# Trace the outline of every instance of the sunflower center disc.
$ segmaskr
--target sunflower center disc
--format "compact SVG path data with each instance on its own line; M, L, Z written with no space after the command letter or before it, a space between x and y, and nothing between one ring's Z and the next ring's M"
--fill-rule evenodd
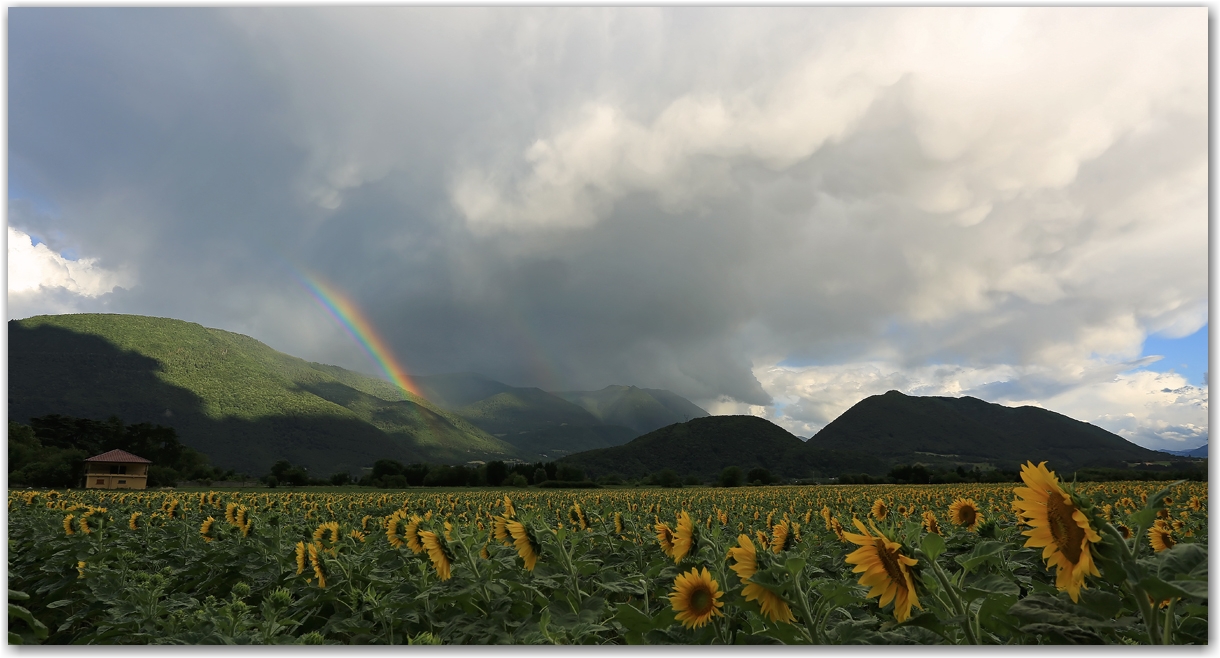
M878 538L875 542L878 557L886 572L892 582L905 590L906 586L906 581L899 564L897 557L897 551L890 551L886 546L884 540Z
M1049 529L1059 549L1071 563L1077 564L1080 558L1085 537L1084 531L1079 526L1073 517L1075 508L1063 500L1063 496L1053 491L1048 491L1047 500L1047 516Z
M690 609L695 613L699 615L705 614L711 606L711 593L705 588L701 587L696 589L691 593L690 604Z

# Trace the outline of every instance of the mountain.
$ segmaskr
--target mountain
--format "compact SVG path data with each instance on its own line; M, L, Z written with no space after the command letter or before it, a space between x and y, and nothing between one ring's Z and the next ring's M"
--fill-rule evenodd
M30 418L51 414L100 419L116 415L128 423L147 422L174 426L182 443L208 455L214 465L261 475L277 460L286 459L321 475L356 470L381 458L414 461L453 462L515 456L515 447L479 429L467 420L420 397L404 393L387 382L334 366L308 362L276 351L250 337L178 320L116 314L78 314L34 317L9 322L9 419L26 424Z
M682 475L694 474L707 479L731 464L746 470L760 465L777 475L799 478L857 473L883 475L897 465L921 463L934 470L951 470L957 467L1016 470L1026 461L1046 461L1050 468L1064 474L1086 467L1126 468L1133 464L1168 461L1165 455L1136 445L1102 429L1038 407L1011 408L969 397L914 397L892 391L862 400L805 442L766 420L751 416L713 416L671 425L639 437L621 446L573 454L560 461L581 467L593 477L614 473L627 477L637 477L668 468Z
M621 446L582 452L564 458L559 461L581 467L591 478L614 473L631 479L668 468L683 476L692 474L705 478L715 477L727 466L737 466L746 471L755 467L762 467L777 473L786 472L785 461L787 455L802 445L799 439L771 422L759 417L743 415L739 416L708 416L670 425L641 436Z
M560 397L582 407L598 419L608 424L630 427L640 435L675 423L681 423L694 418L710 416L708 412L687 400L669 391L657 389L643 389L632 386L610 385L598 391L576 391L555 393Z
M919 462L928 465L989 465L1012 470L1028 460L1038 463L1044 459L1052 469L1071 470L1084 467L1126 467L1128 463L1165 460L1162 454L1139 446L1103 429L1045 409L1028 406L1012 408L969 397L918 397L890 391L882 395L871 396L856 404L809 439L793 457L811 465L819 463L819 455L831 451L881 456L890 464Z
M453 373L436 375L416 376L412 378L423 397L443 408L451 410L477 402L515 388L476 373Z
M1203 458L1207 458L1208 446L1205 444L1196 448L1188 450L1163 450L1159 451L1172 455L1182 457Z
M479 428L513 445L524 459L549 460L576 452L620 445L640 435L666 425L708 415L706 411L670 391L629 386L609 386L599 391L549 392L536 388L514 387L475 373L455 373L438 375L416 376L414 380L422 394L435 404L460 416Z
M622 444L640 434L629 428L604 423L583 408L557 396L537 388L511 388L453 410L457 414L487 432L515 446L522 455L536 459L551 460L574 452Z

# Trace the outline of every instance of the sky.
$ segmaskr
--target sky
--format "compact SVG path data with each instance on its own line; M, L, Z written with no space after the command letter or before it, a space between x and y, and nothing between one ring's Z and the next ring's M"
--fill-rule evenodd
M376 364L300 283L302 274L324 280L359 305L409 374L476 371L513 385L587 391L615 383L669 389L716 413L755 413L807 438L862 398L894 389L913 395L968 395L1011 406L1036 405L1094 424L1146 447L1189 450L1208 437L1208 8L742 8L370 7L121 9L10 7L8 13L8 317L81 312L130 313L182 319L249 335L289 354L376 374Z

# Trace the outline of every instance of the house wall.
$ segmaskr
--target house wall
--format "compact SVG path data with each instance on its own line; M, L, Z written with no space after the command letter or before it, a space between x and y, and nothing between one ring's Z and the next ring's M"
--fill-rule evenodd
M148 464L132 463L89 462L86 474L86 489L146 489ZM120 470L126 470L126 473L112 473L112 467L121 467Z

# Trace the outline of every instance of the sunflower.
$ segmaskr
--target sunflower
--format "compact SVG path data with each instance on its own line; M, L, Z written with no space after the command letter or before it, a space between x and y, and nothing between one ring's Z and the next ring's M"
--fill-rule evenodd
M901 553L902 545L887 538L870 522L874 535L870 533L858 519L853 521L862 534L843 532L846 538L860 547L845 558L846 563L856 565L852 572L857 573L864 572L858 583L872 588L866 598L879 597L878 607L884 607L893 601L895 618L900 624L909 618L912 605L920 608L911 573L908 567L915 565L918 561Z
M81 515L78 520L78 525L80 530L83 534L88 535L92 533L92 530L88 524L88 518L92 512L87 512Z
M131 530L138 530L137 520L142 514L139 512L133 512L129 520L129 526Z
M210 516L203 521L200 527L200 532L206 542L210 543L215 539L210 534L216 519Z
M570 511L570 520L574 526L578 525L583 530L588 529L589 525L586 516L581 508L578 504L574 504Z
M674 539L673 532L665 522L657 522L654 527L658 541L666 556L672 557L674 554Z
M507 546L513 546L512 536L507 529L508 518L501 516L495 516L493 522L493 536Z
M757 555L754 545L746 534L740 534L738 540L738 546L729 548L729 557L735 561L730 567L737 574L743 585L742 593L747 601L758 601L763 614L772 622L782 621L790 624L794 619L788 604L778 595L761 585L748 581L758 571Z
M832 517L830 521L831 530L835 533L840 542L847 542L844 531L841 524L837 519Z
M922 514L923 525L926 532L930 534L941 534L941 529L933 511L927 510Z
M408 547L416 554L424 553L425 548L421 541L420 533L418 529L423 520L416 515L412 515L410 522L407 525L403 533Z
M307 545L308 554L309 560L315 575L318 579L319 588L326 588L326 580L322 565L319 548L321 546L315 542Z
M485 560L490 560L491 558L489 550L489 544L485 544L482 548L480 552L480 557Z
M678 517L677 528L673 538L673 548L671 554L676 564L696 551L698 546L698 534L694 524L687 512L683 510Z
M406 543L398 534L398 527L403 518L400 510L389 516L386 525L386 535L389 542L392 547L398 549Z
M511 518L515 517L515 510L512 502L506 493L504 499L504 506L505 510L504 515L507 518Z
M760 530L755 530L755 537L758 542L760 546L763 550L768 550L770 547L770 540L767 534Z
M1130 528L1123 523L1119 523L1116 527L1119 532L1124 539L1130 539L1132 532Z
M525 568L528 572L533 570L541 552L541 546L531 530L519 521L514 520L508 522L507 527L514 540L514 544L524 563Z
M711 576L707 569L692 568L689 572L677 576L674 582L674 588L669 597L673 610L677 613L674 618L688 628L693 629L703 626L714 616L724 614L718 609L723 607L723 603L718 600L724 594L718 590L718 584Z
M879 521L884 521L889 512L888 508L882 499L878 498L872 505L870 513Z
M306 564L306 544L302 541L296 544L295 551L295 556L297 568L297 575L301 575L304 571Z
M779 554L795 545L796 537L793 531L793 525L789 520L785 519L772 528L772 532L771 549L775 554Z
M231 502L226 505L225 514L226 522L233 525L236 525L235 513L239 504Z
M615 534L620 535L624 534L624 527L622 519L621 513L616 511L614 515Z
M984 519L977 505L973 499L956 498L950 506L949 511L951 522L955 525L963 526L968 530L974 530Z
M78 579L82 579L85 577L85 573L84 569L88 564L84 561L78 561L77 565L78 575Z
M349 535L351 537L363 543L366 541L366 534L354 528Z
M63 527L66 535L71 535L76 534L72 526L72 522L75 517L73 514L68 514L63 520Z
M423 545L427 551L430 559L441 581L448 580L451 576L451 570L454 559L452 552L443 536L431 531L420 531L418 535Z
M340 528L338 522L333 521L320 524L315 530L313 534L313 540L320 543L328 532L330 535L329 543L333 543L339 540L340 534Z
M1160 552L1174 546L1177 542L1173 539L1172 532L1166 528L1155 525L1149 529L1147 535L1151 545L1155 552Z
M1053 563L1057 568L1056 587L1067 592L1076 603L1086 575L1100 576L1092 557L1090 543L1102 540L1068 493L1062 489L1054 473L1046 469L1044 461L1036 467L1030 461L1022 467L1021 476L1027 487L1018 487L1013 490L1021 499L1015 504L1032 529L1021 533L1029 538L1025 547L1044 547L1043 556L1049 566Z

